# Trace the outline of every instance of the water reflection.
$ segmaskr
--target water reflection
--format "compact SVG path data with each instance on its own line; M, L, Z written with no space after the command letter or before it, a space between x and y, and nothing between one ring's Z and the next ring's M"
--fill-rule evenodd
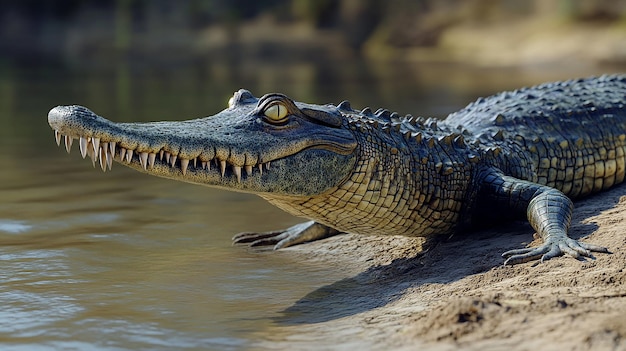
M485 72L459 68L354 62L296 64L201 61L166 71L131 62L98 70L57 67L3 67L0 71L0 159L0 264L0 343L2 349L164 349L240 349L276 333L276 321L298 301L323 286L343 287L334 283L350 277L349 270L331 269L318 262L299 262L288 252L254 252L231 247L230 236L238 231L276 229L300 222L253 196L210 189L148 177L117 165L105 175L75 153L68 155L54 144L52 133L44 119L48 110L57 104L79 103L114 121L180 119L206 115L223 109L230 95L243 86L258 94L279 90L303 101L322 103L351 99L354 107L385 106L407 113L441 116L467 103L477 95L559 77L534 76L517 72ZM315 340L315 336L298 336L303 340Z
M22 221L18 221L6 219L0 219L0 231L3 231L9 233L19 233L27 231L32 228L32 225L29 225Z

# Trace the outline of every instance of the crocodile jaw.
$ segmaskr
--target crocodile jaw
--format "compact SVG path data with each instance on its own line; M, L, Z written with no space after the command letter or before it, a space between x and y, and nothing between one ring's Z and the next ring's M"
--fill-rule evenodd
M82 157L91 157L94 167L98 162L103 171L111 169L113 161L148 174L203 185L245 192L286 196L310 196L323 193L337 186L348 176L354 165L356 157L353 152L357 144L344 132L329 137L323 142L314 141L326 137L323 133L310 130L290 135L288 139L268 135L254 125L256 121L250 120L249 116L254 106L238 105L223 111L217 115L201 119L177 122L127 123L115 123L101 117L81 106L58 106L49 112L48 119L58 145L63 139L67 152L77 141ZM307 138L296 138L306 134Z

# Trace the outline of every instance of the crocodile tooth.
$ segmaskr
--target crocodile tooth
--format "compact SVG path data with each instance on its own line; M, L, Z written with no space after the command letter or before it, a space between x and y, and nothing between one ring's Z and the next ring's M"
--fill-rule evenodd
M100 138L94 138L96 137L92 138L92 143L95 159L94 161L96 161L99 155L100 142Z
M104 163L104 164L105 169L107 165L108 147L109 149L108 143L104 142L103 141L100 145L100 151L99 149L100 159L100 164Z
M150 168L153 168L155 163L156 155L155 153L149 153L148 156L148 164Z
M171 166L174 167L177 159L177 155L172 155L171 160L170 158L171 164Z
M182 158L180 160L181 168L183 175L186 175L187 168L190 160Z
M263 164L261 163L258 164L258 169L260 173L261 176L263 173Z
M99 155L99 160L102 171L105 172L106 170L106 152L101 146L98 151Z
M87 153L88 142L86 138L84 137L80 137L79 140L80 153L81 153L83 159L86 157Z
M114 142L109 142L109 147L110 153L113 157L115 155L116 147L116 143Z
M126 153L127 150L124 148L120 148L120 161L123 161L125 157Z
M252 175L252 165L246 165L245 168L246 173L248 176Z
M194 168L197 168L197 157L193 159L193 164Z
M159 158L161 162L163 159L164 154L164 150L161 149L159 152Z
M140 158L140 162L144 170L147 170L147 165L148 153L146 152L141 152L140 155L139 160Z
M269 161L264 165L266 165L266 169L269 170L270 168L270 161Z
M132 161L133 151L134 150L131 149L127 150L126 157L126 162L129 163Z
M238 183L242 182L241 181L241 167L239 166L234 166L233 164L233 170L237 178Z
M54 130L54 134L57 145L58 146L60 146L61 138L61 134L56 130Z
M95 167L96 158L95 153L95 152L92 147L88 147L87 150L87 155L91 158L93 167Z
M206 168L208 163L204 161L201 162L202 169L205 169Z
M112 168L113 159L114 155L109 152L106 152L106 164L109 170L113 169Z
M221 176L224 177L226 168L226 162L225 160L221 160L220 162Z
M170 164L168 163L170 163L170 158L171 154L169 152L165 152L165 157L166 163Z
M67 152L70 153L72 144L73 142L73 138L70 136L66 135L64 138L65 142L65 147Z

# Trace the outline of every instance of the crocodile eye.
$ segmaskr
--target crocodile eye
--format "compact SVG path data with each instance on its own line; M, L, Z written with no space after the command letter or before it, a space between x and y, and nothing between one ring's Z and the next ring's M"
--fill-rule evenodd
M276 103L271 105L264 110L264 114L268 121L272 123L277 123L284 122L286 117L288 114L288 109L284 104L280 103Z

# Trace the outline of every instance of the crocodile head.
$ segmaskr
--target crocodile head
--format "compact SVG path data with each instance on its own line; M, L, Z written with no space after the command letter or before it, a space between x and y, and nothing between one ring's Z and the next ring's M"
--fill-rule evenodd
M240 90L230 99L228 108L211 117L175 122L116 123L101 117L82 106L57 106L48 113L48 122L54 131L58 145L63 138L69 153L73 141L77 140L83 157L90 156L94 163L98 162L103 170L110 169L113 161L152 175L198 184L266 195L309 196L323 193L341 184L349 175L356 161L355 151L357 143L337 107L330 105L321 106L295 102L281 94L269 94L257 99L249 91Z

